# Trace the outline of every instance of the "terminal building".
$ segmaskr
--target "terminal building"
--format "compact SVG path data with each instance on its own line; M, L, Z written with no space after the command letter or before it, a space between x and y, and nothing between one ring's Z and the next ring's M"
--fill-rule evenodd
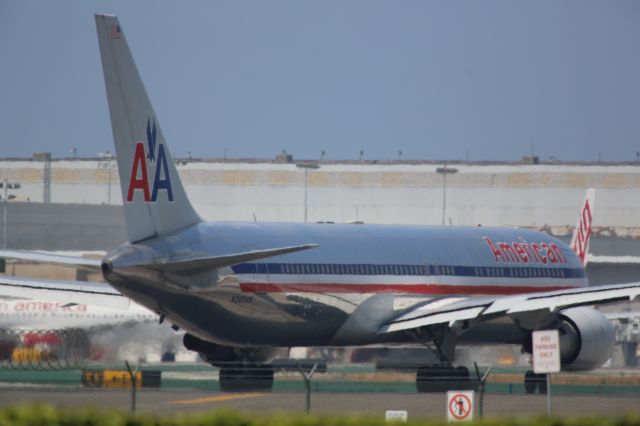
M594 241L596 255L619 256L635 256L634 245L640 234L640 163L538 163L535 158L513 163L463 162L445 164L427 161L295 161L289 155L280 155L274 160L226 160L181 159L177 161L179 173L194 207L205 220L241 221L313 222L491 226L514 226L541 229L561 237L570 236L588 188L596 188L593 222L595 236L613 238L615 242L600 250ZM0 176L10 183L19 183L20 189L10 189L9 195L15 197L7 208L18 212L8 215L7 245L18 249L30 244L29 238L19 234L18 227L39 227L64 223L77 224L86 232L88 227L105 228L117 227L122 219L116 219L122 200L116 161L111 158L54 160L46 152L29 159L0 159ZM40 247L50 249L93 249L113 245L93 238L82 247L72 238L72 247ZM38 215L36 223L23 223L28 210L29 204ZM94 217L95 224L75 220L84 210ZM125 234L113 228L112 232L123 239Z

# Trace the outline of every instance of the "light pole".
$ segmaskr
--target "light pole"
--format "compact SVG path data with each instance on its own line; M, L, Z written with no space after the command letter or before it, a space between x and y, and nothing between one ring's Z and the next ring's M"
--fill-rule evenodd
M308 206L307 201L308 177L308 173L309 169L317 169L321 167L316 163L297 163L296 166L304 170L304 223L307 223L307 210Z
M438 168L437 167L436 172L443 175L443 193L442 216L442 225L445 226L446 204L446 188L447 174L454 174L458 172L458 169L452 168L447 168L447 166L445 163L444 167Z
M8 192L9 189L18 189L22 186L17 182L10 182L5 178L0 184L0 188L4 188L3 207L3 248L6 249L7 247L7 204L9 199L14 199L16 195L9 195Z
M107 161L106 165L108 169L108 186L107 201L107 205L111 205L111 197L112 175L112 160L114 157L113 153L108 150L99 154L101 157L106 159ZM103 168L104 163L100 164Z

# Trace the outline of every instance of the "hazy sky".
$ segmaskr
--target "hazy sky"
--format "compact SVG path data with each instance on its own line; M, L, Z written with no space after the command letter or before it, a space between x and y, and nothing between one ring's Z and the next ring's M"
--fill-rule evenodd
M77 146L78 156L92 156L113 147L93 13L117 13L173 154L212 157L248 157L271 158L284 148L296 158L316 159L324 149L327 159L355 159L362 148L365 159L394 159L402 149L404 159L471 160L516 160L532 151L543 159L582 160L635 160L640 147L640 1L634 1L358 1L100 1L0 1L0 157L30 157L34 151L50 151L56 156L68 156L71 148Z

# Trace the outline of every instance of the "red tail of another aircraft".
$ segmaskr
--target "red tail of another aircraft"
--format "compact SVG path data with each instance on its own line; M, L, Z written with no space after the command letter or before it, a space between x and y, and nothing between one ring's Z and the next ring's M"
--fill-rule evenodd
M587 256L592 228L593 216L593 211L595 192L594 188L588 188L583 206L581 210L578 222L573 234L570 247L578 256L582 262L582 263L586 268L587 262Z

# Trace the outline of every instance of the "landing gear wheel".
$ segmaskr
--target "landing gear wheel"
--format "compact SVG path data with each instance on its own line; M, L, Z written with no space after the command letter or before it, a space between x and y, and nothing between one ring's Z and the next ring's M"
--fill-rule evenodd
M542 374L535 374L532 370L528 370L525 374L524 385L526 394L535 394L537 389L540 394L546 394L547 390L546 375Z
M533 371L529 370L525 372L524 383L525 393L528 394L534 394L536 390L536 385L532 378L534 374Z
M468 368L464 366L459 366L455 368L455 384L456 388L450 390L461 390L472 389L471 377Z
M273 384L274 376L272 367L267 365L241 365L235 366L221 367L219 374L219 382L221 391L226 392L234 392L271 391Z
M446 392L450 390L465 390L474 388L474 383L471 379L468 368L462 366L456 367L444 365L418 367L416 375L416 388L418 393L425 393Z
M624 343L622 345L625 366L628 367L634 368L638 366L637 350L638 344L637 342L630 342Z
M546 395L547 391L547 386L546 375L542 374L543 375L537 375L535 376L540 376L542 377L538 377L537 383L538 393Z

